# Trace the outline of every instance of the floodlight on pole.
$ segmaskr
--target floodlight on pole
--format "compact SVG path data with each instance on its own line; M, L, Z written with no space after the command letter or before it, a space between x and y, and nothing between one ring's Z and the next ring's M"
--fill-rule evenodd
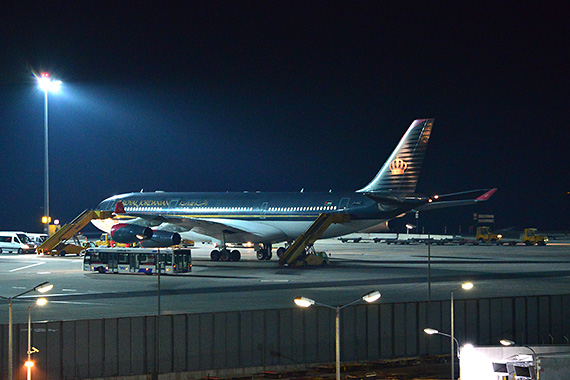
M293 299L296 305L306 308L315 305L321 306L335 310L335 346L336 376L336 380L340 380L340 310L347 307L362 301L366 301L368 304L376 301L381 297L381 293L378 291L372 291L353 301L342 306L333 306L317 302L315 300L305 297L300 297Z
M40 90L44 92L44 139L45 143L44 152L45 177L44 182L45 191L44 196L44 214L42 218L42 222L44 225L44 233L49 234L50 213L49 204L49 159L48 128L48 92L55 93L60 91L62 84L62 80L54 80L50 78L49 73L43 72L37 79Z

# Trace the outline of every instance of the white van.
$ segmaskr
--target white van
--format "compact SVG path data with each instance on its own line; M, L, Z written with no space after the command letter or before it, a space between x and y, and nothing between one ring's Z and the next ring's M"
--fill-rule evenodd
M26 233L26 234L31 241L38 246L42 244L48 237L48 235L43 233L28 233L30 232Z
M20 254L29 253L36 253L36 246L28 237L24 232L9 232L0 232L0 253L16 253Z

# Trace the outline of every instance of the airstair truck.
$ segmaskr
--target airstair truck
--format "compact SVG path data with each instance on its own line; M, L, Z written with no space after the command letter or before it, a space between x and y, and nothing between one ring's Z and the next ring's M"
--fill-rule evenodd
M61 228L46 240L36 249L38 255L60 255L63 253L80 252L85 248L78 245L64 243L63 247L61 244L75 235L93 219L106 219L112 217L112 212L108 211L92 210L85 210L71 222Z

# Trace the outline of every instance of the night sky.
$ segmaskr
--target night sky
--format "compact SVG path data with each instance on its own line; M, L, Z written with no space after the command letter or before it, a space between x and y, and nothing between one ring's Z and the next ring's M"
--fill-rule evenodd
M370 182L414 118L436 118L417 192L430 194L496 187L500 190L486 205L422 213L420 223L435 233L473 224L472 213L495 214L496 229L514 226L567 231L570 227L570 196L568 111L570 107L570 22L564 1L445 1L178 1L46 2L14 1L1 3L0 149L3 157L0 172L0 230L42 231L44 180L44 99L32 73L47 71L64 82L61 93L49 96L50 188L52 217L67 222L111 195L133 191L300 191L357 190Z

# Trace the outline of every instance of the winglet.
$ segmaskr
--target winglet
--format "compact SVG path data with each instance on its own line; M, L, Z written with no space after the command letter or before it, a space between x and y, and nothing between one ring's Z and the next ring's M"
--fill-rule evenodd
M123 205L122 201L118 201L115 206L114 214L125 214L126 212Z
M494 188L490 190L477 198L476 197L476 201L486 201L491 198L491 197L497 190L497 188Z

